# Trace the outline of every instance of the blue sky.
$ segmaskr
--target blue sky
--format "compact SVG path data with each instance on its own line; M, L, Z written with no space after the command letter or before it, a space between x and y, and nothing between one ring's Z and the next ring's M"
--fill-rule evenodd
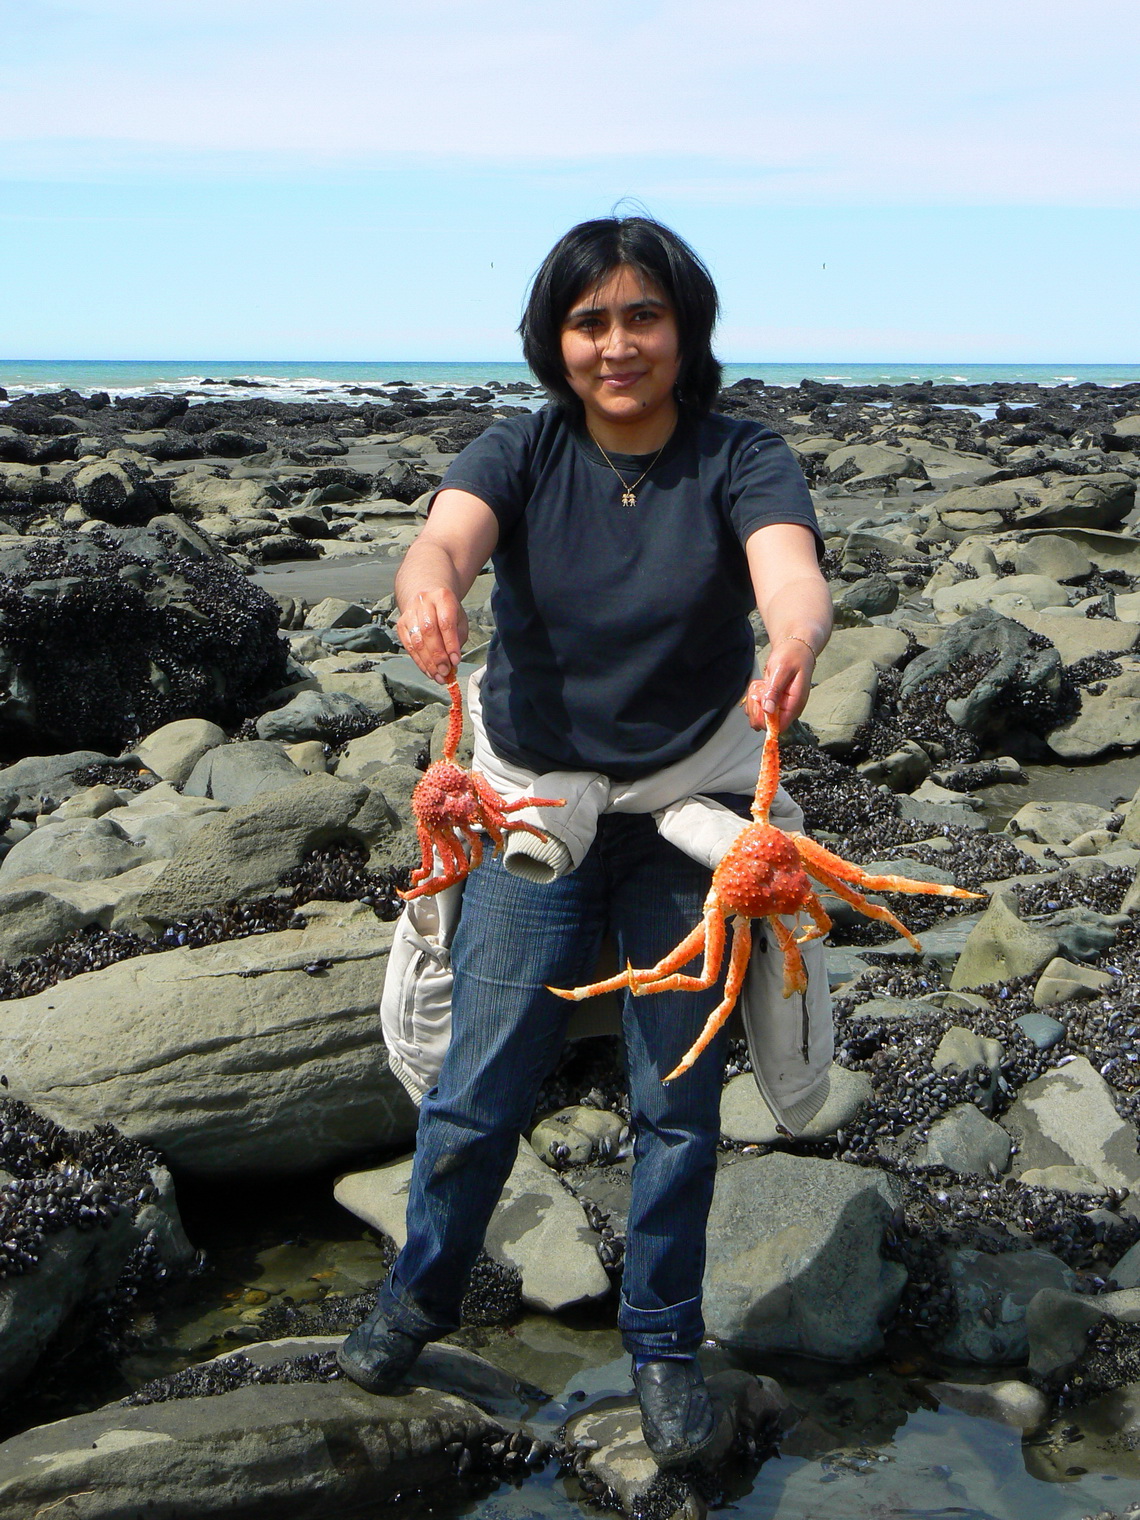
M780 0L667 0L501 0L494 6L463 0L196 0L177 9L137 0L0 0L0 355L10 358L502 359L518 354L514 330L526 281L554 238L574 221L632 202L678 227L712 266L725 302L719 349L726 360L1140 361L1140 125L1135 82L1140 10L1134 0L905 0Z

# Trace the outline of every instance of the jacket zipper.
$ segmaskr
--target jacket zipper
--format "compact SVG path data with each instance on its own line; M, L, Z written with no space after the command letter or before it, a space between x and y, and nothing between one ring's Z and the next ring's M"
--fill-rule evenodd
M810 1064L810 1025L808 999L809 986L806 986L801 996L801 1054L805 1064ZM804 965L805 983L809 977L806 960Z
M415 1035L416 994L429 956L427 950L419 949L405 978L401 1025L402 1038L409 1047L418 1048L418 1042Z

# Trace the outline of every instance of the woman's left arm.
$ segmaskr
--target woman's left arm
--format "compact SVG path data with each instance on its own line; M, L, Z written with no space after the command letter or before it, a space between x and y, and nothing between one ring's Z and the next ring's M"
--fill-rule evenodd
M808 527L793 523L772 523L759 528L747 538L745 548L756 601L771 642L762 679L750 683L744 705L753 728L764 728L767 713L773 714L780 732L801 713L807 701L816 659L830 636L832 625L832 600L828 585L819 569L815 536Z

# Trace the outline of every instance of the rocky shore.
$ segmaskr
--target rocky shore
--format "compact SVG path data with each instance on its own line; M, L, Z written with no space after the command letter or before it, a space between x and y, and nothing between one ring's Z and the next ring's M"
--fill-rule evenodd
M833 900L828 965L838 1015L831 1098L800 1139L782 1138L757 1093L744 1040L735 1042L722 1104L722 1161L711 1220L705 1308L724 1429L712 1471L664 1479L647 1456L631 1401L564 1408L495 1362L518 1315L611 1323L624 1243L630 1141L617 1038L592 1004L543 1096L491 1229L466 1317L486 1335L484 1358L459 1343L432 1351L416 1394L372 1400L338 1379L329 1353L400 1239L415 1110L388 1068L375 1011L402 881L418 856L408 808L412 785L442 738L443 694L396 649L389 598L270 596L250 579L255 567L301 560L396 561L450 457L519 399L484 388L445 402L408 391L354 405L43 395L0 405L0 843L0 1386L15 1405L52 1374L61 1344L137 1345L147 1314L201 1265L179 1219L176 1191L337 1172L336 1199L374 1233L357 1291L250 1286L228 1358L145 1383L129 1400L18 1433L0 1445L0 1517L72 1512L82 1516L321 1514L428 1487L462 1496L561 1466L571 1493L632 1515L697 1515L778 1451L834 1471L844 1440L764 1373L790 1355L843 1369L905 1362L915 1398L1024 1432L1028 1472L1060 1482L1085 1472L1118 1475L1114 1516L1140 1491L1140 808L1140 513L1140 386L773 387L743 380L719 404L782 431L804 465L823 528L838 623L802 722L781 743L784 779L818 838L873 871L959 883L986 900L884 899L922 938L922 951ZM488 574L468 596L473 667L491 630Z

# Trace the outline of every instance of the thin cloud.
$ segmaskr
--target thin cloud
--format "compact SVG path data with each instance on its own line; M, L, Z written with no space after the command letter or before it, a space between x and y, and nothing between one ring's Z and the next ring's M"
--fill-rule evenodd
M285 0L195 0L193 7L158 7L144 0L56 0L35 6L0 3L5 58L0 63L0 143L49 174L96 174L110 162L159 158L258 161L267 172L370 169L423 154L567 172L587 160L654 159L663 182L671 157L706 166L696 176L675 176L698 194L774 194L787 203L860 200L1130 206L1140 199L1140 114L1135 111L1134 72L1140 13L1133 0L1085 0L1077 26L1071 0L963 0L951 7L878 0L872 8L838 0L712 0L699 10L679 0L538 4L533 0L502 0L494 9L473 0L323 0L320 4Z

